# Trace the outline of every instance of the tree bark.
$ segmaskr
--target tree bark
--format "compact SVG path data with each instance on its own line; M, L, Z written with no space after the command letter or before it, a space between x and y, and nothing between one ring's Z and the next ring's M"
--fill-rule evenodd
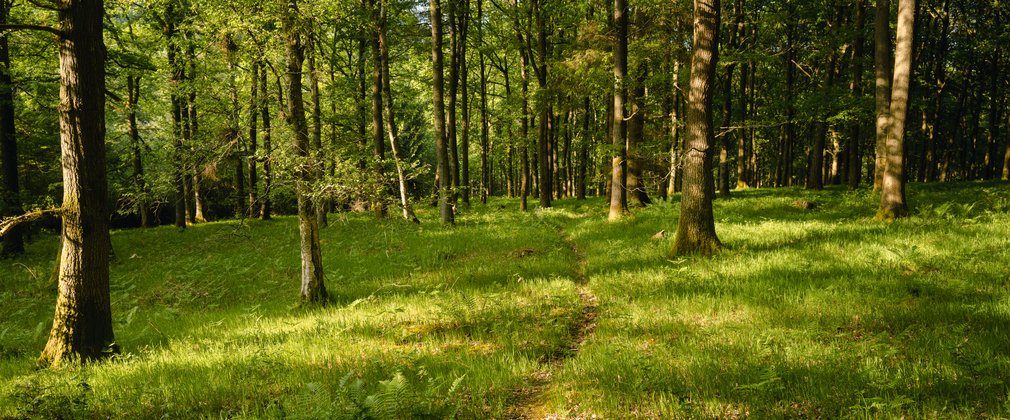
M451 181L450 199L454 210L458 201L460 185L460 177L457 124L457 101L459 85L459 30L457 26L456 5L460 0L448 0L448 10L450 63L448 87L449 92L446 104L446 131L449 153L449 165Z
M261 111L264 156L262 165L263 167L263 191L260 198L261 205L259 214L260 220L270 220L272 217L272 209L271 192L273 179L272 178L272 131L270 113L270 98L267 81L267 67L265 63L261 63L260 70L260 113Z
M626 0L614 0L613 9L613 20L616 31L613 74L614 78L613 104L611 117L612 141L614 153L611 164L611 177L610 200L608 220L612 222L622 219L628 213L627 196L625 181L627 130L625 115L625 104L626 92L625 79L627 75L627 56L628 38L627 34L628 18L627 14L628 8Z
M19 216L23 211L20 197L19 174L18 169L19 165L15 126L15 110L13 84L10 72L11 65L7 32L0 35L0 166L3 170L0 182L0 218ZM24 241L21 227L15 227L12 231L2 237L0 244L0 258L14 257L24 253ZM3 0L0 4L0 25L7 24L9 1Z
M301 267L301 288L300 297L302 302L311 304L324 303L327 297L324 281L318 220L315 211L312 190L317 173L317 165L313 160L314 154L311 149L302 93L302 67L304 59L304 48L302 42L302 34L296 22L299 16L297 0L288 0L284 11L283 22L285 35L286 69L288 104L287 122L293 132L293 152L297 159L295 192L297 197L300 241Z
M672 89L673 101L670 116L670 133L671 139L670 154L669 183L667 187L667 193L671 198L678 190L678 178L681 148L680 145L680 132L679 130L680 120L678 111L681 100L681 88L679 82L680 60L673 61L672 84Z
M442 27L442 15L440 5L440 0L429 0L430 18L432 29L433 104L433 121L437 164L436 175L438 179L438 204L441 222L445 224L454 224L454 215L449 196L452 182L449 178L449 158L446 144L445 115L443 95L443 57L442 46L443 42Z
M383 101L381 93L381 87L383 83L382 76L378 27L374 26L372 32L371 46L373 67L372 76L372 94L371 98L372 128L374 186L372 205L372 209L376 217L381 218L386 217L387 211L384 201L386 189L383 162L385 158L385 152L383 134ZM373 23L380 19L378 0L371 0L372 16Z
M381 67L382 95L386 98L383 102L384 112L384 118L397 173L402 213L405 220L416 223L420 223L410 204L408 192L408 183L402 163L404 157L400 148L397 127L395 123L395 118L389 68L389 49L386 36L387 6L387 0L380 0L380 9L377 29L380 52L379 60Z
M854 97L859 98L863 96L862 82L863 70L863 49L865 42L863 29L865 25L865 8L863 0L857 0L855 5L856 9L855 28L855 38L853 42L852 59L852 77L850 85L850 91ZM846 181L849 189L857 189L861 181L862 163L861 147L862 143L862 125L858 121L852 123L849 128L849 137L843 153L846 155L848 164Z
M461 140L460 145L461 153L459 186L464 206L470 206L469 146L470 111L468 77L468 70L466 57L467 47L467 37L469 25L469 0L463 0L460 9L457 14L460 43L458 43L459 57L461 105Z
M538 172L540 208L548 208L552 206L551 201L553 188L552 181L553 176L548 147L548 133L550 113L547 103L547 46L545 16L543 5L543 0L533 0L533 6L536 11L538 62L534 67L538 83L540 100L538 101L539 117L537 150L538 156Z
M889 113L891 98L891 71L889 22L890 18L890 0L877 0L874 30L874 63L875 81L876 141L875 152L876 156L874 170L874 189L879 191L882 187L883 178L887 163L887 140L890 122Z
M915 0L899 0L896 45L892 86L890 98L888 133L886 144L886 164L882 181L880 208L878 214L879 218L886 220L902 217L907 214L907 205L905 197L904 161L904 139L906 118L909 99L909 86L911 78L912 60L912 50L915 8Z
M639 150L644 138L646 116L645 99L646 92L645 85L648 72L647 63L641 63L636 75L631 104L631 110L632 114L628 123L626 148L627 164L626 184L628 205L635 207L644 207L652 203L644 184L643 171L643 159Z
M322 144L322 126L321 101L319 85L319 73L316 65L318 41L315 29L310 27L308 37L308 57L307 61L310 84L309 88L312 110L311 115L312 121L311 146L315 154L317 179L322 179L325 173L326 154ZM316 212L316 217L321 228L328 227L329 199L325 196L319 196L315 202Z
M715 253L722 247L715 231L712 204L714 193L714 183L712 177L712 147L714 143L712 120L713 83L718 59L719 17L720 5L719 0L694 0L694 26L690 86L687 115L687 142L680 216L673 248L673 255L696 253L706 255Z
M477 41L479 56L480 84L481 141L481 157L480 200L482 204L486 204L491 184L491 178L489 162L490 145L489 140L489 124L487 108L487 85L488 81L484 48L484 38L485 24L483 20L483 0L477 0L478 14L477 13L478 33L478 41Z
M175 1L171 1L166 5L164 34L166 38L167 48L167 59L170 72L169 78L173 127L173 150L172 179L174 187L174 226L181 231L186 228L187 207L186 202L186 177L184 169L186 152L183 141L184 136L182 87L184 76L184 69L179 57L180 52L177 26L180 12L176 10L177 5Z
M258 83L259 79L260 60L254 60L252 64L251 77L250 103L249 108L248 155L248 173L249 187L248 192L247 217L257 217L259 212L258 205L257 174L257 163L258 159L257 152L258 143L257 136L257 124L260 107L258 96L259 87Z
M53 325L47 344L40 357L38 364L56 366L73 359L92 360L103 357L115 351L109 288L109 245L107 187L105 149L105 51L102 26L104 11L102 0L78 0L68 2L67 7L59 11L60 117L61 158L64 182L62 244L58 282L58 293Z

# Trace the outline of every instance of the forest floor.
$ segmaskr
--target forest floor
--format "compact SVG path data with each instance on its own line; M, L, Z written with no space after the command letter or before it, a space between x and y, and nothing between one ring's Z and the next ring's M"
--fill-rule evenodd
M461 211L456 227L439 227L432 209L420 209L421 226L364 214L333 214L322 234L326 280L333 301L323 309L297 307L298 242L295 219L224 221L193 226L182 234L170 227L114 231L111 287L116 336L123 353L106 362L37 371L34 364L50 327L56 293L51 277L57 243L53 234L39 234L22 260L0 262L0 418L186 418L195 417L387 418L436 417L487 418L627 418L852 417L973 418L1010 416L1010 188L1004 182L908 186L913 216L890 224L873 221L877 199L868 191L777 189L745 190L715 202L716 228L726 248L715 257L669 257L679 207L676 201L633 210L634 217L608 224L603 200L557 200L556 208L519 213L516 201L499 199ZM818 204L812 211L791 206L797 198Z

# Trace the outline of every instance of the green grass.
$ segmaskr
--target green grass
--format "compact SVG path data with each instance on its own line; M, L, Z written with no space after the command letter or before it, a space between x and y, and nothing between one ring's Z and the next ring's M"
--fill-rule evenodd
M297 418L512 417L538 404L536 412L569 416L689 418L722 417L1009 417L1010 405L1010 189L1002 183L909 186L914 216L890 224L874 221L875 197L863 191L746 190L716 202L717 230L727 249L713 258L668 256L679 206L662 202L618 223L606 224L603 200L561 200L553 210L518 213L515 201L499 200L463 212L455 228L438 227L434 211L421 212L421 227L362 214L334 215L322 235L327 284L334 302L322 309L297 308L297 229L294 219L209 223L178 234L171 227L113 232L113 242L119 258L112 268L112 297L116 334L124 353L110 362L36 371L33 366L50 326L55 296L51 275L56 238L44 236L31 244L24 260L0 262L0 418L42 417L293 417ZM571 239L584 259L588 290L599 300L594 328L576 352L570 351L582 317L579 287L574 281L578 259L564 239ZM812 212L789 206L798 197L819 204ZM669 233L665 240L649 240L660 229ZM535 383L549 370L547 384Z

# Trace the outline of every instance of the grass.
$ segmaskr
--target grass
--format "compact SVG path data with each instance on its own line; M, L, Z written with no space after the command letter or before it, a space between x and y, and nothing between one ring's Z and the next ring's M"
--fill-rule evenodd
M873 221L875 198L867 191L746 190L716 202L717 231L727 248L716 257L669 258L672 238L649 240L657 231L675 232L678 206L661 202L615 224L606 223L604 202L559 200L555 209L521 214L514 201L498 200L463 212L454 228L437 226L435 212L421 212L422 226L358 215L334 215L323 233L324 265L333 303L322 310L297 308L297 231L294 219L209 223L180 234L170 228L113 232L113 242L119 258L112 268L112 297L116 333L124 354L106 363L35 371L33 361L45 343L55 300L55 285L49 280L56 243L47 235L32 243L24 260L0 262L0 417L293 417L297 418L514 417L531 412L583 417L713 418L718 417L1010 417L1010 195L1004 183L909 186L914 216L890 224ZM580 263L596 301L595 328L572 350L583 317L579 286L574 281ZM798 197L819 204L812 212L789 206ZM550 370L546 384L535 384Z

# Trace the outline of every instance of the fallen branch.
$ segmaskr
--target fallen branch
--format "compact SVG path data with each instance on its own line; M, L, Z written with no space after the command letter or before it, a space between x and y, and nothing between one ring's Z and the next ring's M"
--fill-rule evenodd
M63 213L63 207L54 207L56 208L41 209L37 209L19 216L12 217L0 220L0 237L4 236L8 233L15 227L23 223L34 221L47 216L61 216Z

